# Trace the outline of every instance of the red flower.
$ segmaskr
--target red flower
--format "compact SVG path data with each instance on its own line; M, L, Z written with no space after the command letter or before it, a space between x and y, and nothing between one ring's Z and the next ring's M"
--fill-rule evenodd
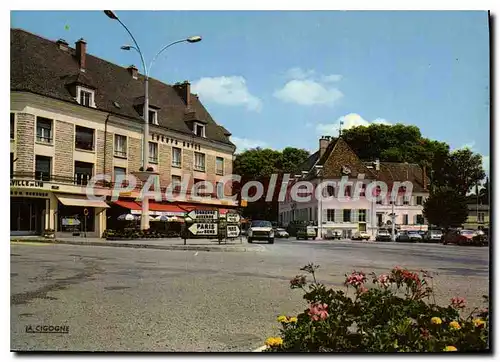
M314 303L310 305L309 309L308 314L314 322L315 321L321 320L325 320L327 319L329 315L327 310L328 306L327 304L323 303Z
M466 304L466 300L463 298L459 297L455 297L451 299L451 306L456 309L461 309L465 308Z

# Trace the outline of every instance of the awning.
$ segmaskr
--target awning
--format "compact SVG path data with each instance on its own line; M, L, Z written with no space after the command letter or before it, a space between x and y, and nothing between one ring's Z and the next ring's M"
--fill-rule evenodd
M118 200L113 203L124 208L132 210L141 210L141 205L133 201L130 201Z
M75 195L69 196L61 196L56 194L57 199L64 205L69 206L89 207L98 208L109 208L106 202L97 200L91 200L84 196Z
M149 200L149 215L182 216L195 209L200 210L218 210L220 215L226 214L228 211L228 209L220 209L216 207L207 205L188 203L160 203L153 200ZM138 201L132 201L118 200L113 203L124 208L132 210L132 214L139 214L142 208L142 203Z

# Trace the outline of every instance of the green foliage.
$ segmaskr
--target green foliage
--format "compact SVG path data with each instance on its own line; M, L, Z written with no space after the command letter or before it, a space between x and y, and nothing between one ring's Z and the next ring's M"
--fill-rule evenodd
M488 349L488 334L489 318L487 310L473 310L471 314L465 317L461 316L460 309L465 308L465 300L461 298L453 298L449 306L443 307L430 302L433 291L429 284L432 279L425 271L413 272L396 266L390 273L378 276L372 273L372 288L367 288L368 278L363 272L355 272L346 276L345 287L354 289L354 297L350 297L346 292L329 288L316 281L315 273L318 267L311 264L301 269L311 275L314 280L308 284L305 275L295 277L291 282L291 289L302 289L310 307L296 317L279 316L278 320L281 324L281 337L271 337L266 340L267 352L406 352L483 351Z
M431 192L429 198L424 202L423 213L424 217L428 220L430 224L436 225L444 228L457 227L461 225L466 221L468 213L467 204L467 198L453 189L448 187L438 187Z

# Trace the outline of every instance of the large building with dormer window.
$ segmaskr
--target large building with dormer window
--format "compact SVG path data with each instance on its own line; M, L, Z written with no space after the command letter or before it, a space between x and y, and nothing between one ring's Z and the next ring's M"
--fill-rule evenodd
M370 162L363 162L342 138L321 137L318 150L309 157L300 167L294 181L289 184L287 194L284 201L279 203L279 221L284 227L293 221L299 220L312 222L318 226L318 235L324 239L335 232L340 232L343 238L351 238L357 231L366 232L374 238L379 228L390 228L393 220L398 230L427 230L427 226L422 214L423 203L428 196L427 187L429 180L424 169L415 164L381 162L377 160ZM368 184L377 181L384 182L387 186L387 196L378 200L368 198L364 195ZM292 189L294 184L301 181L308 181L314 185L312 192L298 192L299 196L311 196L309 201L303 202L292 199ZM333 180L336 184L323 186L323 198L317 200L315 190L318 185ZM337 183L343 178L354 183L344 188L344 195L339 194L341 190ZM363 181L359 198L351 198L355 191L354 187L361 177ZM405 197L406 191L405 186L408 181L412 184L411 197ZM395 201L391 198L393 186L398 182ZM395 218L392 217L393 201Z
M72 48L65 40L51 41L20 29L11 29L11 109L10 120L11 234L39 234L45 229L53 229L57 232L74 232L75 224L86 225L87 235L100 236L111 219L119 213L140 213L141 203L135 201L142 185L122 194L116 202L109 202L114 179L119 175L138 171L142 165L142 139L144 99L144 79L135 66L125 68L96 57L87 52L87 43L81 38ZM187 174L191 179L191 183L203 180L216 186L221 177L232 173L232 165L235 146L230 140L230 133L213 119L195 94L191 93L189 81L171 86L151 78L149 84L150 103L149 152L148 167L159 173L162 191L171 184L181 183ZM222 212L237 205L233 202L217 199L215 193L205 193L203 200L193 200L189 194L178 203L150 201L150 214L182 215L186 209L201 208L218 209ZM110 174L113 181L99 183L95 193L109 197L106 201L89 201L84 190L90 179L97 174ZM230 184L226 184L226 194L230 193Z

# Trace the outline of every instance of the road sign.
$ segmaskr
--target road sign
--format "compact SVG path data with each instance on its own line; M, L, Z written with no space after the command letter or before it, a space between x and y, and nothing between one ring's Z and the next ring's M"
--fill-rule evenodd
M227 223L239 223L240 219L240 215L239 214L231 213L227 213L226 216Z
M238 226L236 225L228 225L227 228L227 238L235 238L239 236L240 234L240 230Z
M217 224L213 223L194 223L194 224L190 226L188 230L194 234L194 235L201 236L217 236L217 230L218 232Z
M210 221L214 221L218 220L218 211L216 210L193 210L189 212L187 216L195 220Z

